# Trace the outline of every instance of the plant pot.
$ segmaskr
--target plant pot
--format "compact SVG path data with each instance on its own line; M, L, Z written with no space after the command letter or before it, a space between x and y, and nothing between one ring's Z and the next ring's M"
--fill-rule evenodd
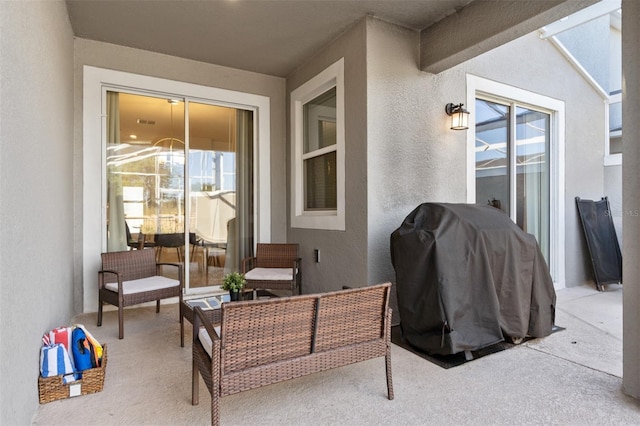
M235 291L231 290L229 291L230 297L230 301L238 301L239 299L239 291Z

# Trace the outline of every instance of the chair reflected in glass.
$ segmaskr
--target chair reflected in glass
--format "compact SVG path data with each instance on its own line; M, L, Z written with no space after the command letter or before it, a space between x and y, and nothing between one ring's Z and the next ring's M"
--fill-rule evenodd
M185 244L185 237L183 233L167 233L165 234L154 234L154 241L156 249L156 260L159 262L162 258L163 248L176 248L177 260L180 264L183 260L182 255Z
M155 247L154 241L147 241L145 234L140 231L137 237L133 237L130 230L128 223L125 221L127 244L130 250L149 248Z

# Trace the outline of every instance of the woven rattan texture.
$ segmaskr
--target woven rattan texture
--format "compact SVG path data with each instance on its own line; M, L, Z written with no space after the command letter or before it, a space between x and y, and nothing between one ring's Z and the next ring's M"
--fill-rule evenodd
M292 279L279 281L275 280L247 280L246 288L253 289L284 290L290 290L292 295L301 293L301 260L299 256L299 245L288 243L258 243L256 249L256 256L243 259L242 268L245 273L254 268L290 268L296 272Z
M299 256L298 252L299 248L299 244L262 243L257 245L256 250L255 263L255 267L270 268L290 268L292 264Z
M102 269L120 272L123 281L130 281L156 275L156 266L155 251L150 249L145 249L141 250L102 253ZM117 277L112 274L106 274L104 279L106 283L117 282Z
M44 378L40 375L38 380L39 402L42 404L70 397L70 386L80 384L81 386L81 395L85 395L102 391L104 382L107 362L107 345L104 343L101 365L95 368L82 371L82 379L68 384L64 384L62 375Z
M390 352L390 335L391 313L388 307L390 283L374 286L313 295L295 296L275 299L225 303L221 310L221 327L220 338L216 335L211 324L201 310L197 308L193 327L203 324L213 341L212 358L204 351L198 337L194 333L193 348L193 377L192 402L197 405L199 397L197 374L201 374L211 395L212 424L219 424L219 398L224 396L377 357L385 356L385 366L389 400L393 398Z

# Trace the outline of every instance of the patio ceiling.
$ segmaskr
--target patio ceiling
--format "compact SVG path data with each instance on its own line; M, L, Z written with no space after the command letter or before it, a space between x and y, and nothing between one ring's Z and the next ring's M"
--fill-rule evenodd
M336 38L356 22L369 15L421 32L421 70L437 73L566 16L599 0L503 0L498 2L489 0L211 0L207 1L185 0L94 0L66 0L74 36L265 74L286 77L328 43Z
M74 34L78 37L126 46L219 65L283 77L289 74L321 48L363 17L370 15L417 30L421 30L462 8L474 0L404 0L400 1L378 0L269 0L157 1L99 1L67 0L67 6Z

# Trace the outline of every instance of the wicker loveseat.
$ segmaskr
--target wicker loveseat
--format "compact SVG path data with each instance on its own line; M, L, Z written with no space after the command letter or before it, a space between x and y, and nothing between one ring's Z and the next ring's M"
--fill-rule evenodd
M199 308L195 309L193 341L192 405L197 405L199 401L199 372L203 378L211 395L211 408L212 424L219 425L219 398L239 392L378 357L385 356L388 399L393 399L390 350L391 311L388 306L390 283L313 295L302 295L264 300L234 302L223 304L221 310L221 323L214 327Z

